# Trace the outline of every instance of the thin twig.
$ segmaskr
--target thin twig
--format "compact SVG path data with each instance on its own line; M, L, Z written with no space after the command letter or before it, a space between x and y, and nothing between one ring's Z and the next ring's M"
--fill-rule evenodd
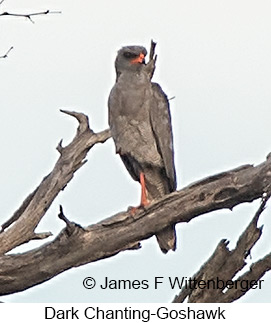
M152 60L154 59L155 49L155 48L157 44L157 43L152 40L151 40L150 55L149 59Z
M9 16L20 17L24 17L28 19L33 23L35 23L32 18L34 16L40 15L55 14L59 14L62 12L60 11L55 11L45 10L47 11L33 13L27 14L16 13L4 12L0 14L0 18L2 16Z
M10 53L10 51L15 47L11 46L9 49L4 55L0 56L0 59L7 58L9 53ZM1 3L0 2L0 4L1 4Z
M67 217L64 214L62 205L60 205L59 208L60 211L59 212L58 217L66 223L66 232L68 236L70 236L74 233L79 230L80 231L85 231L85 229L80 225L74 222L69 221Z
M157 43L155 43L152 39L151 41L150 52L148 64L147 62L145 69L151 80L152 79L155 69L155 65L157 57L157 55L155 55L155 48Z
M65 222L68 227L69 225L70 227L71 223L64 214L62 205L60 205L59 208L59 212L58 217Z

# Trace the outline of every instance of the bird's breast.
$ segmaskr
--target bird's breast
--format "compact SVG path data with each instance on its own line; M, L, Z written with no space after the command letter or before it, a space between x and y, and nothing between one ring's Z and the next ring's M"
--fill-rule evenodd
M112 135L116 145L116 150L120 151L124 154L129 154L139 161L161 166L161 157L158 152L155 138L152 129L150 118L150 110L153 98L151 85L150 81L143 77L139 78L133 76L132 78L126 77L120 77L112 90L109 101L110 119L110 124Z

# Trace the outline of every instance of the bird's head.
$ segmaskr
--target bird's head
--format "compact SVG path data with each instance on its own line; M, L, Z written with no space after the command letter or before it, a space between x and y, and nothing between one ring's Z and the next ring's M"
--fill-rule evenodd
M144 47L140 46L125 46L119 50L115 61L115 66L118 77L122 72L126 71L130 71L135 72L140 71L145 64L145 56L147 55L147 51Z

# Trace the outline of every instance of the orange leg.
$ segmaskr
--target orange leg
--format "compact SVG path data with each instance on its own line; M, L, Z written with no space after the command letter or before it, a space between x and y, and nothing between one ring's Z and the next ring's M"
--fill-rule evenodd
M140 205L137 207L131 207L129 211L133 216L140 208L141 208L146 206L150 204L150 203L147 198L147 193L145 181L145 177L143 172L140 172L140 176L141 194L141 198Z
M147 198L147 192L145 182L145 177L143 172L140 172L140 176L141 192L141 199L140 206L144 206L143 207L148 205L149 203L148 199Z

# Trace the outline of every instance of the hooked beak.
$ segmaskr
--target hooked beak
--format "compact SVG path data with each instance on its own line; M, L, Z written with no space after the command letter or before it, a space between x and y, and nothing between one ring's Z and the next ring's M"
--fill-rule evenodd
M142 53L140 53L136 58L131 61L132 64L141 63L139 64L144 64L145 62L145 55Z

